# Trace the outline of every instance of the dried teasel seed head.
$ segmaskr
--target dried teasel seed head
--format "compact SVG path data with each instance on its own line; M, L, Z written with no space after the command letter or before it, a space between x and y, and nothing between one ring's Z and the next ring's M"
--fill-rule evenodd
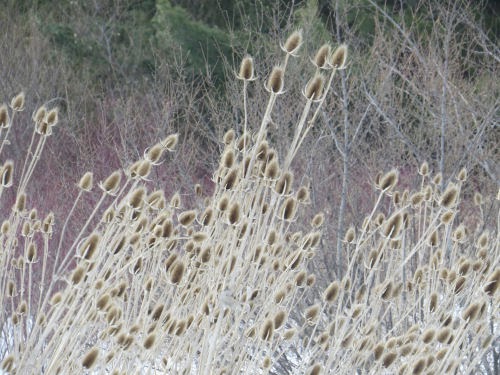
M325 44L319 48L314 58L313 63L318 69L325 69L330 68L328 59L331 53L331 48L329 44Z
M310 201L310 193L309 188L305 186L301 186L298 190L296 194L296 197L298 202L303 204L311 202Z
M426 176L428 176L429 172L429 166L427 162L425 160L420 166L418 172L421 175L425 177Z
M79 181L78 186L82 191L90 192L93 186L93 173L91 172L86 172Z
M313 365L307 369L306 374L307 375L320 375L322 372L322 366L319 364L315 364Z
M178 141L178 134L176 133L168 136L161 142L160 143L165 149L171 152L174 151L177 145Z
M10 106L14 111L22 111L24 110L25 102L25 93L23 92L21 92L12 98Z
M500 268L496 268L490 275L487 280L485 284L483 289L486 294L491 297L495 295L499 288L500 282Z
M260 338L265 341L269 341L272 340L273 335L274 331L274 320L269 318L268 318L261 327L260 334Z
M447 342L451 334L451 329L448 327L444 327L440 329L436 336L436 338L439 343L443 343Z
M0 171L1 183L2 187L8 188L8 187L12 186L13 182L13 171L14 165L12 160L7 160Z
M80 248L80 255L83 259L90 260L93 258L98 247L101 237L100 235L96 233L92 233L84 242Z
M185 227L187 227L191 225L194 221L196 218L196 211L194 210L189 210L183 212L178 215L178 219L179 223Z
M454 183L450 183L447 187L446 189L441 196L440 200L440 204L443 208L450 209L454 208L458 200L458 188Z
M393 189L396 184L397 184L398 180L398 171L395 169L393 169L380 178L378 186L382 191L387 192Z
M383 229L383 235L387 238L389 238L393 239L398 237L403 227L403 214L399 211L397 212L396 212L387 219L386 223Z
M149 334L143 343L143 347L147 350L151 349L153 346L156 340L156 333L152 332L154 333Z
M237 78L238 78L245 81L249 81L254 79L254 63L253 58L249 56L245 56L242 60Z
M86 273L86 269L84 267L80 266L73 271L71 278L72 283L75 285L79 284L84 277Z
M119 188L119 185L121 181L121 171L117 170L107 177L105 181L99 184L100 188L106 193L112 195L116 194Z
M15 204L13 208L14 211L19 213L20 212L24 211L26 204L26 195L25 193L21 193L17 196Z
M356 238L356 232L354 227L352 225L347 231L344 237L344 241L345 243L349 243L351 244L355 242Z
M310 79L305 88L304 92L304 96L309 100L319 100L321 97L323 90L324 82L324 78L322 75L318 74L312 78Z
M144 187L140 187L131 192L127 202L129 206L133 209L140 209L143 207L145 194L146 194L146 191Z
M275 330L277 330L282 327L284 323L285 323L288 316L288 315L285 310L280 310L274 317L274 324Z
M275 187L275 191L280 195L288 195L291 191L292 186L293 182L293 175L291 172L285 171L280 177L276 183Z
M392 364L396 359L398 355L397 352L393 351L391 351L387 353L382 357L382 366L386 368L390 367Z
M235 225L239 223L241 216L241 210L240 206L238 202L235 202L230 205L228 212L228 220L231 225Z
M229 129L224 135L223 137L223 141L224 145L228 146L233 143L236 137L235 131L233 129Z
M266 164L266 166L264 174L265 178L270 180L274 180L278 177L279 173L279 165L277 160L273 160Z
M326 288L323 294L323 300L328 303L331 304L335 301L339 294L340 289L340 285L338 281L334 281Z
M10 117L9 115L7 106L4 104L3 103L0 107L0 128L5 129L9 128L10 124Z
M266 86L267 90L274 94L279 94L283 92L284 82L284 70L280 67L274 67L270 75Z
M422 334L422 341L426 344L430 343L434 339L435 335L436 332L434 328L427 328Z
M56 107L47 112L45 116L44 120L47 124L49 128L53 127L54 126L58 123L58 115L59 111L57 107Z
M286 221L291 221L293 220L297 210L297 202L295 198L293 197L288 197L283 204L282 209L282 213L281 218Z
M474 204L477 206L481 206L484 202L482 194L478 192L475 192L473 198Z
M465 182L467 178L467 172L466 168L462 168L457 175L457 180L461 182Z
M316 304L309 307L305 310L304 316L306 320L307 323L311 325L315 324L318 318L319 318L319 314L321 310L321 306L320 304Z
M185 270L185 266L183 262L179 260L175 261L171 268L170 275L170 280L172 284L179 284L184 274Z
M145 152L144 156L145 160L147 160L153 164L155 164L159 163L165 149L162 144L163 143L158 143Z
M99 349L96 347L91 348L84 357L82 361L82 366L87 369L91 369L95 364L99 355Z
M465 321L471 322L475 320L477 318L481 308L482 302L482 301L478 302L474 302L470 304L469 305L463 312L462 315L462 319Z
M335 50L331 58L331 65L336 69L344 69L345 67L346 62L348 53L347 46L346 44L342 44Z
M14 354L10 354L5 356L0 365L0 369L3 371L1 372L5 371L6 373L10 373L14 370L15 366L15 358Z
M292 33L287 39L283 47L282 48L287 54L294 55L297 53L301 46L303 39L302 34L302 30L297 30Z

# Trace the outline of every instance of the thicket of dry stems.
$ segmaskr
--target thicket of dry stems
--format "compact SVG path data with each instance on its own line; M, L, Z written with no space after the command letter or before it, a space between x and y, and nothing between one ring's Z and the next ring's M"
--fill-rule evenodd
M242 135L227 131L219 167L214 173L215 192L207 197L198 184L194 189L199 198L193 207L185 207L179 194L166 198L162 190L148 191L148 180L155 165L167 161L178 140L173 134L144 152L144 157L125 170L118 170L94 187L90 172L79 181L79 193L67 218L39 217L25 192L48 137L57 130L58 110L42 107L33 114L34 133L26 161L5 161L1 170L2 189L17 189L17 198L10 215L3 220L0 233L1 369L7 373L80 373L91 370L101 373L149 373L190 374L273 373L314 374L391 373L414 374L472 373L498 339L498 317L500 272L498 230L475 233L456 220L461 190L468 177L464 169L442 192L440 175L430 176L427 164L420 167L421 184L412 191L398 192L396 169L378 177L374 184L380 193L372 211L360 228L347 230L344 242L349 264L341 280L334 280L311 305L315 274L306 266L315 255L325 223L320 211L307 226L301 213L309 202L310 187L296 184L289 166L314 123L338 70L346 66L347 50L343 45L332 52L324 46L313 59L316 71L303 91L303 107L287 155L278 155L266 138L275 103L286 90L286 69L298 52L303 38L296 32L282 46L285 56L282 65L273 69L267 82L268 104L260 124L248 123L246 112ZM69 250L62 247L66 227L84 194L97 194L98 203ZM25 108L22 94L0 109L1 140L5 142L16 123L15 114ZM252 59L243 60L239 74L246 108L246 90L255 78ZM61 231L59 244L50 241L54 230ZM20 181L13 181L13 167L22 171ZM48 262L48 252L55 252L55 262ZM478 194L475 199L480 206L482 197Z

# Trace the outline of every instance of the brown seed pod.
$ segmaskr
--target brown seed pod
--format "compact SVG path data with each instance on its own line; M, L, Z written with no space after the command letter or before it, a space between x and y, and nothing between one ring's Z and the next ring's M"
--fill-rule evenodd
M273 319L268 318L264 323L261 328L260 333L260 338L265 341L271 341L273 336L274 330L274 323Z
M331 53L331 48L329 44L325 44L319 48L314 58L313 63L318 69L325 69L330 68L328 59Z
M283 47L282 46L283 49L287 54L294 55L297 53L301 46L303 38L302 37L302 30L297 30L292 33L287 39Z
M283 92L284 82L284 70L280 67L274 67L269 77L269 79L266 86L267 90L274 94L280 94Z
M309 100L319 100L321 97L323 90L324 82L324 78L323 76L318 74L311 78L307 84L304 91L304 96Z
M331 58L331 64L334 68L338 69L342 69L346 67L345 66L347 58L347 45L343 44L342 44L335 50Z
M237 77L242 80L247 81L253 80L255 78L254 75L254 63L252 57L248 56L245 56L242 60L240 67L239 73Z
M91 348L84 357L82 361L82 366L87 369L91 369L95 364L99 355L99 349L95 347Z

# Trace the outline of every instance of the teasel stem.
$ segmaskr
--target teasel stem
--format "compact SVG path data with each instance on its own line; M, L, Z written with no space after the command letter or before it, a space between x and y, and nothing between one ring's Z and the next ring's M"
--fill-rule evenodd
M243 86L243 90L244 110L244 121L243 142L243 155L246 155L246 149L247 129L248 116L247 109L247 95L248 81L244 79Z
M10 119L10 124L8 128L4 138L0 143L0 156L1 154L4 146L8 141L8 137L13 124L13 121L15 117L16 111L12 111L12 116ZM0 129L0 133L1 135L1 131Z
M66 217L66 219L63 225L61 232L58 246L56 251L56 255L54 265L55 268L57 266L60 255L60 253L65 234L69 220L73 213L75 209L77 204L83 193L83 190L80 189L71 209Z
M34 153L29 166L27 170L25 175L22 175L22 180L19 187L18 192L24 192L29 181L32 175L38 161L39 161L47 136L42 136L42 137L39 141L36 148L35 153Z
M297 143L296 148L291 148L291 153L293 149L293 154L288 158L287 156L287 164L289 165L293 159L308 133L313 126L315 121L324 102L327 96L332 84L333 79L337 70L338 69L334 68L331 73L327 84L325 88L322 96L313 114L312 118L308 121L308 125L304 131L303 135Z
M294 138L290 146L288 154L285 160L285 170L288 170L295 155L303 139L303 136L299 144L296 144L299 142L299 138L308 115L312 104L312 99L307 99L306 103L303 110L298 124L295 130Z
M103 192L99 200L91 214L89 216L86 222L75 239L71 247L66 254L64 258L54 274L60 274L65 271L69 264L68 262L69 258L73 256L72 252L77 244L79 243L81 237L86 230L89 225L98 211L103 202L107 195L107 193ZM56 263L53 267L57 267Z

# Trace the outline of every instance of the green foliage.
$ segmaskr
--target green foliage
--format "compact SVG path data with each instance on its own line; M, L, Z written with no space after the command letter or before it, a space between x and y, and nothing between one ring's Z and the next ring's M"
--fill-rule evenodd
M180 51L186 58L187 66L195 73L206 71L206 65L215 70L214 73L217 78L221 78L223 74L222 66L219 63L221 53L228 57L232 51L227 33L217 27L211 27L199 21L194 20L185 9L178 6L172 6L169 0L158 0L156 6L156 13L152 21L155 32L155 42L159 50L164 53L166 57L172 59L172 51Z

